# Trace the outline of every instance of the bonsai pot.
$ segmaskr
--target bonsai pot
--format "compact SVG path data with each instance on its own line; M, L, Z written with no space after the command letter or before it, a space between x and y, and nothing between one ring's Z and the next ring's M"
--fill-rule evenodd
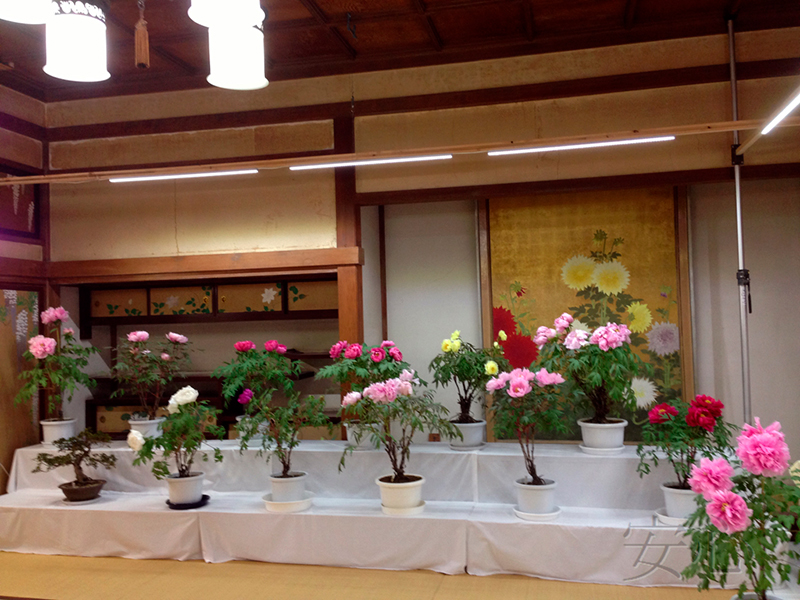
M199 503L203 497L204 472L191 472L189 477L180 477L174 473L169 475L167 479L170 504L181 505Z
M553 514L557 509L555 502L555 492L556 484L553 480L545 479L545 485L533 485L529 483L529 478L525 477L515 481L515 485L517 492L518 508L519 512L534 515L546 515Z
M628 423L625 419L612 419L612 422L603 424L594 423L590 423L588 419L579 419L578 423L581 429L583 443L580 449L585 453L599 455L611 455L621 453L623 450L624 430Z
M462 433L462 439L455 437L450 439L450 447L456 449L479 448L485 444L486 424L485 419L474 423L458 423L452 420L451 423Z
M666 512L668 517L686 519L696 510L697 506L695 499L698 495L690 489L684 489L678 488L676 483L667 483L660 486L663 492L665 501Z
M416 514L422 511L424 507L424 503L421 498L421 493L425 478L419 475L405 474L408 481L395 483L391 482L393 475L387 475L374 480L380 488L382 511L387 514Z
M95 499L100 496L100 492L107 480L91 480L84 484L80 484L76 481L62 484L59 487L65 495L67 501L72 502L81 502Z
M129 419L128 422L131 430L140 432L145 437L159 437L161 424L166 420L163 416L155 419Z
M356 421L349 421L345 423L347 439L347 445L352 447L356 450L373 450L378 447L373 443L371 433L364 430L360 430L360 424ZM356 442L356 432L360 432L360 440Z
M271 500L274 502L298 502L306 499L306 493L305 488L307 477L307 472L299 472L291 471L288 477L282 477L278 474L274 474L270 476L271 486Z
M40 421L42 428L42 432L43 438L42 445L50 447L54 447L53 441L63 438L75 437L76 431L76 418L62 420L58 419L48 419Z

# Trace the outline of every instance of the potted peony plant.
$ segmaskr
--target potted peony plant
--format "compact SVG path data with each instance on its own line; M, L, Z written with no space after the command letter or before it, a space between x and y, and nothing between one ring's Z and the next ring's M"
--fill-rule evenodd
M672 519L685 519L696 510L695 498L696 494L690 489L689 480L693 466L702 458L711 458L725 455L729 448L731 428L722 418L723 403L709 396L699 395L689 404L679 400L672 403L663 403L655 406L648 412L648 422L643 425L642 431L643 443L636 449L640 460L637 470L641 476L650 473L650 463L656 466L665 458L674 469L676 480L662 484L661 488L664 494L666 515L655 513L663 522Z
M129 420L130 429L138 431L145 437L153 437L157 435L164 418L158 416L159 409L167 393L169 385L179 373L187 367L190 361L189 351L190 347L187 337L177 333L169 332L163 340L153 343L147 331L135 331L129 333L124 341L117 347L117 361L112 370L112 377L119 383L119 388L111 396L117 397L127 393L138 396L142 410Z
M316 375L316 379L331 379L340 384L345 392L353 391L361 392L371 384L398 377L403 370L410 370L410 365L403 360L403 355L399 348L390 340L385 340L377 346L339 341L331 347L329 354L334 363L321 368ZM379 440L371 438L366 429L361 428L358 418L342 406L341 416L346 428L348 445L360 450L379 448Z
M73 329L63 326L70 314L62 307L51 307L41 313L41 321L49 335L37 335L28 340L28 348L23 357L34 362L33 367L19 374L23 384L15 399L15 403L32 402L41 389L47 393L47 418L40 421L43 433L43 442L45 446L54 447L54 440L74 437L76 419L64 419L63 402L66 397L67 403L71 400L79 385L90 387L94 386L94 380L82 370L88 365L90 356L98 352L93 346L84 347L75 339Z
M528 476L516 480L518 507L514 512L521 518L528 520L553 520L561 513L555 504L555 481L541 477L534 462L534 444L536 432L549 431L564 431L565 427L559 402L559 395L555 386L563 383L564 379L559 373L551 373L543 368L535 373L525 368L519 368L509 372L503 372L486 383L486 390L493 395L492 410L497 437L516 438L520 446Z
M169 414L161 425L161 435L157 437L146 437L136 430L131 430L128 435L128 444L137 455L132 464L139 465L152 461L151 469L156 479L167 479L169 494L168 507L175 509L195 508L206 503L209 497L202 494L204 473L191 470L198 455L204 461L208 461L208 455L200 449L206 442L206 433L220 439L224 436L224 429L212 423L220 412L202 401L198 402L198 391L188 385L178 390L170 399L167 408ZM213 451L215 462L221 462L223 458L220 449L215 447ZM170 469L170 458L174 463L177 470L174 474ZM160 451L161 458L156 459L156 451Z
M589 454L617 454L623 450L624 429L628 422L618 416L623 409L632 410L636 408L635 395L631 386L633 376L643 367L643 363L632 351L630 345L630 332L626 325L610 323L591 332L576 326L573 317L566 312L555 320L553 328L539 327L534 340L539 348L541 364L547 369L564 373L570 387L566 392L577 410L591 410L593 416L577 420L581 429L583 442L581 450Z
M87 428L75 436L56 440L54 444L60 454L39 453L36 457L36 465L33 473L46 472L64 466L72 466L76 480L59 485L66 498L66 502L86 502L97 498L106 481L102 479L94 479L86 475L83 469L84 465L94 468L100 466L110 469L116 465L117 456L108 453L92 454L92 446L107 445L110 441L110 437L104 433L94 433Z
M252 341L243 341L235 343L236 355L233 361L219 367L213 375L223 379L223 395L228 400L236 399L245 406L246 416L238 425L242 450L246 448L251 439L261 435L262 447L258 454L267 451L274 455L280 465L280 470L270 476L272 492L264 497L267 509L272 511L293 512L304 510L311 506L311 499L305 488L308 473L292 470L292 451L299 443L298 434L303 427L330 427L330 421L324 413L324 398L308 396L302 399L300 392L294 388L294 381L300 373L300 363L285 357L286 347L275 340L265 342L264 349L260 352ZM276 402L275 392L280 392L285 398L285 404Z
M420 384L413 370L403 370L398 377L372 383L361 392L353 391L345 395L341 404L348 412L358 418L363 432L379 442L388 456L393 473L377 478L376 483L380 488L382 511L387 514L407 515L421 513L424 508L421 491L425 481L424 476L405 472L410 454L410 446L414 433L419 430L437 431L446 436L458 435L453 425L447 418L447 410L432 399L430 393L415 393L414 386ZM340 468L344 466L346 455L354 449L348 446L343 453ZM392 427L393 421L396 425L395 434Z
M787 548L792 536L792 530L800 510L800 491L786 475L789 462L789 453L779 421L764 428L756 417L755 426L745 425L737 440L736 458L729 462L725 458L703 459L693 467L689 481L691 488L700 495L697 509L688 520L686 535L691 537L690 547L692 562L681 574L686 578L699 577L698 589L707 589L713 581L724 587L729 572L739 567L744 569L747 580L740 585L737 596L764 600L776 598L768 592L778 583L789 580L790 567L785 558L798 559L798 553ZM754 591L745 595L748 587Z
M452 384L456 389L458 396L459 414L451 421L462 436L451 440L450 447L457 450L465 450L485 447L486 420L474 418L471 413L472 404L477 400L485 409L485 385L490 378L501 370L509 369L508 362L504 359L502 349L497 342L489 349L477 348L462 339L458 330L451 334L450 338L443 340L441 347L442 351L430 362L429 369L433 374L433 380L437 387ZM500 331L498 337L505 340L505 333Z

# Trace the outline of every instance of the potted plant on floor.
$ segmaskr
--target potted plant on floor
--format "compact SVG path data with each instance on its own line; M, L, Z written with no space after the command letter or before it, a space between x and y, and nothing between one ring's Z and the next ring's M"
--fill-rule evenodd
M524 368L501 373L486 384L486 390L493 395L492 411L495 433L500 438L516 438L520 446L528 476L515 480L519 507L514 512L521 518L529 520L550 520L556 518L560 512L555 503L555 481L544 478L538 473L534 460L534 444L536 434L546 431L563 431L567 428L564 423L557 386L565 381L559 373L551 373L543 368L536 373Z
M633 377L646 367L639 357L634 354L630 346L630 332L626 325L610 323L591 332L576 326L572 316L565 312L555 320L553 328L540 327L534 339L540 350L540 362L547 369L563 373L569 385L564 391L571 404L579 411L590 410L593 416L577 420L581 429L583 442L581 450L589 454L616 454L623 450L624 429L628 422L619 416L624 409L633 411L636 407L636 398L631 386Z
M461 438L456 438L450 441L451 448L458 450L480 448L485 445L486 421L472 416L472 406L477 401L485 409L485 386L488 380L500 371L510 369L503 355L502 349L497 342L490 348L477 348L470 343L463 340L458 330L451 334L450 338L443 340L441 347L442 351L430 362L429 369L433 375L433 381L437 387L454 386L458 396L459 414L450 420L461 434ZM501 331L498 335L499 339L505 339L505 333Z
M170 384L180 372L186 369L190 362L190 344L187 337L172 331L165 335L165 339L154 342L147 331L135 331L129 333L116 350L117 361L112 370L112 376L120 387L111 396L118 397L127 393L138 397L141 405L141 411L134 414L129 421L130 428L139 432L145 437L156 437L165 418L158 414Z
M737 440L736 458L730 461L720 458L693 466L689 482L693 490L700 495L697 509L686 523L686 535L691 537L690 547L692 562L681 574L686 578L699 577L698 589L707 590L712 582L725 586L729 572L738 568L744 568L746 579L739 587L737 596L765 600L776 598L768 592L778 583L789 580L791 566L785 558L798 559L798 553L787 548L792 536L792 529L800 512L800 491L786 475L789 462L789 451L777 421L764 429L756 417L755 426L745 425ZM748 588L754 592L746 594Z
M139 465L152 461L151 470L157 479L167 479L169 497L168 506L174 509L194 508L206 503L209 497L202 494L204 473L191 470L197 457L206 462L209 456L200 448L206 443L206 433L221 440L225 429L213 423L220 411L197 399L199 393L189 385L179 390L170 398L167 409L169 414L161 425L161 435L157 437L146 437L136 430L131 430L128 435L128 444L137 454L132 464ZM215 462L221 462L223 458L220 448L212 447ZM170 461L174 462L177 472L171 472ZM157 450L162 455L156 459Z
M76 340L73 329L63 326L70 314L62 307L51 307L41 313L41 320L48 335L36 335L28 340L28 349L24 354L24 358L34 362L33 366L19 375L23 384L15 399L15 403L31 402L38 397L39 390L45 391L47 396L47 418L40 421L43 433L43 444L52 448L56 439L74 437L76 419L64 419L63 400L70 401L79 386L93 387L95 381L82 370L88 366L90 356L99 351L92 346L83 346Z
M303 397L293 384L302 369L299 362L285 357L286 347L273 339L264 344L264 350L259 351L251 340L235 343L236 355L233 361L222 366L215 370L214 376L223 379L223 396L228 400L236 399L245 406L246 416L239 424L241 450L245 449L253 437L260 436L262 447L259 451L274 455L281 468L270 476L272 492L264 497L268 511L294 512L306 509L311 505L311 499L305 488L307 473L292 470L292 453L299 443L298 434L303 427L331 427L330 421L324 413L325 403L323 398L310 396ZM277 391L284 397L279 403L275 396Z
M399 377L402 372L410 369L410 365L403 360L403 354L393 341L385 340L379 345L373 346L357 343L352 343L342 340L332 346L329 353L334 362L321 368L316 375L316 379L330 379L340 384L343 392L361 392L371 384ZM348 445L360 450L378 448L381 442L369 434L366 429L361 427L357 416L343 406L340 411L347 433Z
M706 460L726 455L730 447L731 426L722 419L723 403L709 396L699 395L689 404L679 400L656 405L648 412L648 422L643 425L642 432L643 443L636 449L640 460L637 470L641 476L650 473L650 465L658 466L660 460L667 459L675 474L675 480L661 485L665 500L665 515L656 512L658 518L664 522L673 519L685 519L696 510L695 499L696 495L691 489L689 482L692 469L700 459Z
M92 447L100 445L108 445L110 438L106 433L94 433L87 428L75 436L68 438L62 438L54 441L54 445L59 452L58 454L40 453L36 456L36 465L33 473L46 472L64 466L72 466L76 480L59 485L68 502L85 502L99 497L102 488L106 481L89 477L83 470L84 466L95 468L101 466L111 470L116 464L117 456L105 453L92 454Z
M373 383L360 392L353 391L346 394L342 402L343 408L358 418L363 432L378 441L388 455L393 474L380 477L375 482L380 487L382 511L387 514L417 514L424 509L421 491L425 480L423 476L405 472L410 455L410 446L414 433L419 430L437 431L444 436L458 435L453 425L447 418L447 410L433 399L430 393L416 393L413 386L420 384L413 370L403 370L398 377ZM340 468L344 466L346 457L353 447L347 447L342 456ZM393 434L393 422L396 426Z

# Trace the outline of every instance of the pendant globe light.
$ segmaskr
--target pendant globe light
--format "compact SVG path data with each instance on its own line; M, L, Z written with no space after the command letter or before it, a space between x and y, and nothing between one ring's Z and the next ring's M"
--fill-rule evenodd
M23 24L44 24L51 10L51 0L0 0L0 19Z
M52 12L47 21L45 33L46 45L46 63L43 69L47 74L60 79L81 82L94 82L106 80L110 77L107 67L106 31L105 14L101 8L88 2L75 1L52 2Z
M209 28L218 25L259 25L265 20L265 13L261 7L260 0L192 0L188 13L189 17L196 23Z
M262 27L249 25L216 25L209 28L209 41L210 75L206 78L210 84L222 88L236 90L252 90L264 88L269 84L265 76L264 33Z

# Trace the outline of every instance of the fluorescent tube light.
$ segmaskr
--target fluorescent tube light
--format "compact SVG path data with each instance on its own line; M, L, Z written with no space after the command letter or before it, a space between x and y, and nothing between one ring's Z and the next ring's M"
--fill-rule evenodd
M796 96L792 99L786 107L782 110L762 129L761 134L766 135L773 129L800 104L800 92L798 92Z
M115 178L108 179L112 183L119 183L136 182L194 178L215 177L254 174L258 173L258 169L250 169L247 170L211 172L165 175L143 176L138 176Z
M500 156L531 153L536 153L605 147L657 142L668 141L674 140L676 136L660 136L662 137L640 138L636 138L602 142L594 142L578 144L525 148L509 150L490 151L486 154L490 156Z
M316 169L356 166L362 166L392 164L451 159L453 154L436 155L380 159L370 159L342 162L325 163L305 165L299 165L288 167L293 171Z

